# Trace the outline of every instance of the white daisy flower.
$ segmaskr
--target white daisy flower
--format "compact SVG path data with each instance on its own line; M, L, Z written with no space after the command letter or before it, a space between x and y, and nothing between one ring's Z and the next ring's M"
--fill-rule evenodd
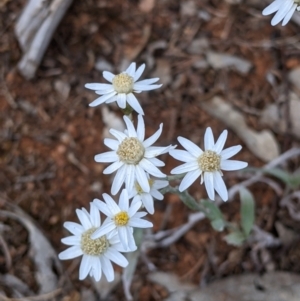
M178 160L185 162L185 163L175 168L171 172L171 174L180 174L187 173L184 177L179 187L179 191L185 191L201 174L201 185L204 181L208 195L211 200L214 200L215 196L214 190L216 190L224 202L228 200L228 192L222 177L222 170L237 170L245 168L248 164L247 162L232 160L226 160L238 153L243 148L239 145L228 148L223 150L224 145L228 134L227 130L224 130L218 139L216 143L214 143L214 139L212 131L210 127L208 127L205 133L204 140L205 152L192 142L187 139L182 137L178 137L178 140L187 151L181 150L172 150L169 152L171 156Z
M135 240L133 236L133 227L138 228L146 228L153 227L152 223L146 220L140 219L148 213L144 212L137 212L141 207L141 201L133 201L129 207L129 201L127 189L123 189L119 199L119 203L118 205L109 195L104 193L103 196L105 203L103 201L96 199L93 201L96 207L108 217L104 222L102 226L95 231L91 237L94 239L97 239L102 236L113 231L116 231L121 242L124 248L129 251L137 249L136 248Z
M143 91L148 91L156 89L161 87L162 85L154 85L160 78L155 78L138 81L143 72L145 68L145 64L141 65L136 71L136 63L131 63L125 72L115 75L110 72L106 71L103 72L103 77L111 84L97 83L89 83L84 86L87 88L96 91L96 94L102 95L102 96L93 101L89 106L94 107L103 103L111 103L116 101L118 105L121 109L126 109L126 102L138 113L144 115L143 110L134 94L132 93L139 93Z
M111 192L114 196L118 192L124 182L127 190L131 191L136 180L144 191L149 193L150 187L146 173L148 173L155 177L160 178L167 177L157 168L166 165L161 161L155 157L169 151L174 146L162 147L158 147L152 146L158 139L162 132L163 124L160 124L159 130L146 140L144 139L145 133L145 127L142 115L138 115L137 131L134 126L131 120L126 116L123 117L127 127L127 131L122 132L112 129L109 132L118 139L116 140L108 138L104 139L104 144L113 150L102 154L95 155L95 161L105 163L114 162L103 171L104 174L110 174L117 171L112 184Z
M153 214L154 212L154 198L158 200L163 200L164 197L159 190L168 186L169 182L165 180L160 180L154 179L147 175L150 188L150 192L144 192L140 185L136 182L131 192L129 192L129 199L133 198L133 201L140 202L142 202L148 213Z
M93 203L90 204L90 213L84 208L75 210L81 224L73 222L65 222L64 227L74 235L62 239L62 242L70 247L58 255L59 259L64 260L75 258L82 255L82 258L79 271L79 279L81 280L85 279L88 275L95 278L96 282L100 280L103 272L109 282L114 281L114 272L111 261L112 261L122 267L126 267L128 263L127 259L120 253L126 251L120 242L118 236L112 233L109 233L94 240L90 237L101 225L100 215L99 211Z
M272 14L276 12L274 16L271 21L271 25L275 26L276 25L282 21L282 26L284 26L289 22L293 15L296 10L300 12L300 0L275 0L268 6L263 10L262 14L264 15L268 15Z

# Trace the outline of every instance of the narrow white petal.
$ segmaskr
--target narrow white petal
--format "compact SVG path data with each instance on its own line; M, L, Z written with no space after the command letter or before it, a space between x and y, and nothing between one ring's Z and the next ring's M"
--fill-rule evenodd
M150 79L147 79L136 82L135 83L135 84L140 85L150 85L158 81L160 79L158 78L154 78Z
M244 168L248 166L248 163L246 162L234 160L222 160L220 166L222 170L230 171L243 169Z
M117 156L116 151L110 151L108 152L102 153L95 156L94 159L97 162L106 163L110 163L116 161L120 160L119 159L118 154Z
M164 174L156 167L150 162L146 159L145 158L141 160L139 164L141 168L142 168L151 175L158 178L164 178L167 176Z
M196 170L189 172L186 174L181 182L179 187L179 191L181 192L185 190L192 185L195 180L201 175L202 171L200 169L196 169Z
M172 157L180 161L185 162L193 161L197 158L191 154L187 151L183 150L175 149L174 150L170 150L169 153Z
M139 83L135 83L134 86L134 90L141 91L148 91L160 88L162 85L163 84L155 85L144 85Z
M171 174L181 174L192 171L197 170L197 169L200 170L199 166L196 160L194 161L185 163L171 170Z
M221 172L215 172L214 175L214 188L220 196L223 201L227 201L228 199L228 192L223 179L220 173Z
M214 200L215 196L214 185L213 173L209 172L205 172L204 175L204 182L206 190L208 195L211 200Z
M149 182L147 176L145 172L139 165L135 165L135 168L136 180L144 192L149 192L150 190Z
M126 94L124 93L120 93L118 94L117 95L117 102L119 107L123 109L127 108L126 107Z
M112 85L111 86L109 89L101 90L99 90L95 91L96 94L101 95L109 94L110 93L115 92L115 96L117 93L114 89ZM108 103L108 100L105 102ZM109 101L110 103L110 100Z
M293 0L287 0L277 12L271 21L271 25L275 26L276 25L281 21L283 20L286 15L293 5Z
M145 125L143 116L139 114L138 116L137 131L137 137L140 141L144 141L145 133Z
M91 271L96 282L100 281L102 274L102 270L100 258L95 258L93 264L91 268Z
M154 189L151 189L150 193L150 197L151 196L156 199L159 200L163 200L164 197L163 194L161 194L158 190ZM144 194L147 195L149 194Z
M105 138L104 140L104 144L108 147L115 151L117 150L119 146L119 142L117 140L109 138Z
M100 258L101 263L102 267L102 271L107 279L108 282L110 282L114 280L114 272L113 267L109 259L105 257L106 253L105 252L105 255L101 257Z
M134 185L135 179L135 170L134 165L130 164L129 164L127 165L126 166L126 170L125 185L126 189L130 191Z
M149 214L154 214L154 202L153 197L149 194L143 194L142 198L141 198L143 203L145 207L145 208Z
M129 239L128 234L129 234L126 228L126 226L121 226L123 227L118 227L118 232L119 238L121 242L121 243L125 249L128 248L129 243Z
M221 160L225 160L233 156L239 152L242 148L242 146L240 145L236 145L238 146L233 146L223 150L220 154L221 156Z
M158 156L164 153L166 153L166 149L170 148L169 147L169 146L164 147L160 147L153 146L146 148L146 149L144 157L146 158L150 158Z
M90 221L89 217L81 210L80 209L76 209L76 212L77 216L81 223L84 229L87 230L93 227L93 226Z
M111 89L113 86L111 84L97 83L87 83L86 85L85 83L85 88L97 91L98 90L104 90Z
M104 71L103 74L103 76L107 81L112 82L112 81L115 76L113 73L106 71Z
M102 201L98 199L94 199L93 202L94 204L100 212L104 213L105 215L112 218L114 215L108 207L107 204Z
M140 77L144 71L145 67L145 64L142 64L136 71L134 77L134 82L136 82Z
M145 211L141 212L137 212L135 215L136 218L141 218L146 216L147 214L147 212L143 212Z
M114 92L109 93L99 97L93 101L93 102L89 104L90 107L94 107L99 105L114 97L116 94L115 90Z
M169 184L169 182L165 180L155 180L152 186L152 188L157 189L161 189L168 186Z
M116 195L120 189L125 180L126 175L127 165L124 164L121 168L119 168L115 176L112 184L111 193L114 195Z
M136 63L134 62L132 63L131 63L129 67L126 69L125 73L126 73L132 77L134 78L135 73L136 69Z
M131 120L126 116L123 117L123 118L125 122L128 132L128 136L131 137L137 137L137 134L133 124Z
M68 231L75 235L81 235L84 231L84 230L83 226L77 223L73 222L65 222L63 225Z
M88 255L83 255L82 260L80 265L79 274L79 280L82 280L86 278L89 273L91 269L92 263L92 257Z
M177 138L180 144L192 155L197 158L203 153L202 149L200 148L195 144L189 140L183 137L178 136L180 137Z
M118 139L119 143L121 143L124 139L128 137L127 135L122 132L118 131L114 129L110 129L109 131L112 135Z
M128 209L128 213L129 217L130 217L134 216L141 207L142 203L141 204L140 198L135 198L132 202L130 208Z
M146 148L150 146L155 143L160 136L162 132L163 124L161 123L158 130L151 136L143 142L143 146Z
M116 229L116 226L114 222L110 220L104 224L97 229L91 236L92 239L96 239L101 237L105 235L115 229Z
M214 139L212 131L210 127L208 127L205 132L204 139L204 149L207 150L212 150L214 146Z
M288 12L284 18L282 24L282 26L284 26L289 22L293 15L296 9L297 5L296 2Z
M262 14L266 16L267 15L269 15L273 13L279 9L280 5L282 5L282 0L276 0L273 2L265 8L262 12Z
M110 174L114 172L120 168L120 167L124 165L125 164L121 161L117 161L113 163L103 170L103 174Z
M122 267L126 267L128 264L128 262L126 258L120 253L112 247L111 247L105 252L104 256L118 265Z
M162 161L156 158L155 157L151 158L146 157L146 154L145 157L146 158L154 165L158 167L162 167L165 166L165 163Z
M81 242L81 236L68 236L70 237L66 237L62 239L61 238L61 242L65 244L66 245L72 246L75 245L80 246Z
M144 112L139 102L136 97L135 97L133 93L130 93L125 96L128 98L126 98L129 105L139 114L144 115Z
M131 218L129 222L129 226L139 228L148 228L153 227L153 224L150 222L149 221L138 218L133 218L135 217Z
M127 190L123 189L120 196L119 201L119 206L121 210L121 211L125 211L127 212L129 208L129 201L128 194Z
M60 253L58 256L60 260L66 260L75 258L79 256L83 255L83 253L80 247L76 245L74 246L73 246Z
M221 152L225 144L227 137L228 133L227 129L226 131L225 129L219 137L213 148L213 149L218 155Z
M99 211L94 203L90 203L90 218L91 222L94 227L99 227L101 223L100 216L100 215Z
M110 210L113 215L114 215L120 212L121 211L119 207L111 196L105 193L102 195L107 205L109 210Z

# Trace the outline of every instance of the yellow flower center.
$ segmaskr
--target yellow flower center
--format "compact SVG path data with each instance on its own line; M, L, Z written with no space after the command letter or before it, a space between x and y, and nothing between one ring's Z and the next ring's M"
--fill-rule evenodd
M122 162L129 164L138 164L142 159L144 157L145 149L141 142L136 138L132 137L129 138L125 138L119 146L117 153L117 154Z
M204 172L213 172L218 171L220 170L220 166L221 156L216 153L216 152L210 150L206 150L208 151L203 152L203 154L198 157L198 162L200 169Z
M135 182L135 187L137 191L137 194L143 194L144 192L142 188L141 187L138 182ZM151 190L152 184L153 186L154 181L153 179L148 179L149 185Z
M113 86L115 91L119 93L123 93L127 94L132 92L133 90L134 80L132 77L125 73L121 73L121 74L115 76L112 81Z
M127 225L128 222L130 218L128 214L127 213L127 212L122 211L120 212L114 216L114 221L117 227L118 226L123 226Z
M105 235L99 238L95 239L91 239L91 235L96 231L96 228L91 228L82 234L81 241L81 248L84 254L95 256L98 256L104 253L108 249L109 245L109 243Z

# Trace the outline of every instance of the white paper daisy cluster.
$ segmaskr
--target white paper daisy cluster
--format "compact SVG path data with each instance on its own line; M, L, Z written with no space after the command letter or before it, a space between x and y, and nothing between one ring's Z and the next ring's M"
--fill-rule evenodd
M115 75L109 72L103 72L104 78L108 80L110 84L95 83L87 84L87 88L94 90L101 96L91 103L90 106L96 106L103 103L111 103L116 101L119 107L128 115L123 117L127 129L123 132L110 128L110 133L114 138L104 138L104 143L111 151L95 155L95 161L101 164L110 164L104 169L103 174L110 174L115 173L111 188L111 194L115 195L121 191L118 203L109 195L104 192L102 200L96 199L90 204L90 212L83 208L75 210L81 223L67 222L63 226L73 234L61 240L63 243L71 247L59 254L59 259L71 259L82 255L79 273L79 279L84 279L89 275L99 281L103 272L109 282L114 279L114 272L111 262L125 268L129 263L122 253L135 251L137 247L134 237L134 228L146 228L153 227L152 223L142 218L148 214L154 214L154 199L162 201L164 197L161 190L169 185L168 177L159 169L166 164L156 157L167 153L185 163L171 170L171 174L184 174L183 179L178 188L180 192L189 188L197 178L201 176L201 184L204 183L208 195L211 200L215 200L215 190L225 202L229 198L221 170L237 170L246 167L247 163L241 161L227 160L241 150L241 146L234 146L223 150L227 136L226 129L215 143L211 128L207 128L204 138L204 151L186 138L178 137L178 141L186 150L175 149L177 146L154 146L162 133L163 124L161 124L156 132L149 137L145 137L145 125L143 117L144 112L134 94L159 88L161 85L154 84L160 79L156 78L138 81L144 70L146 65L140 66L136 71L136 64L132 63L125 72ZM135 128L131 114L134 109L138 114ZM100 213L106 217L101 225Z
M289 22L293 15L296 10L300 12L300 0L275 0L268 6L263 10L262 14L265 15L269 15L275 13L275 14L271 21L271 25L275 26L276 25L280 23L282 20L282 26L284 26Z

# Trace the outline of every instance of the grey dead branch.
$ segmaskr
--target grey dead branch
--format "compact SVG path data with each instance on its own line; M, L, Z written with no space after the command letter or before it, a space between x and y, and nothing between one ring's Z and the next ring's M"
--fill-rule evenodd
M19 72L27 79L30 79L34 77L37 69L51 40L52 36L68 8L71 4L73 0L29 0L16 25L15 29L15 33L23 52L23 56L18 65Z
M39 286L39 294L46 294L52 292L56 290L58 286L58 277L62 274L62 267L58 259L55 251L48 240L44 235L37 227L33 222L29 216L18 207L14 205L10 205L11 211L7 211L3 210L0 211L0 216L13 219L18 221L25 227L29 234L30 249L29 254L31 258L35 264L36 269L35 276L37 282ZM11 278L6 277L4 280L12 282L13 281L22 292L30 292L25 286L21 284L21 282ZM57 275L53 270L54 266L56 270L60 275Z
M149 275L149 280L164 286L171 294L165 301L182 301L186 300L195 301L264 301L296 301L300 300L300 288L299 284L300 280L300 276L298 275L286 272L276 272L268 273L262 276L254 274L242 275L229 277L222 280L216 281L204 288L200 289L195 289L192 284L183 284L179 278L172 274L156 272Z

